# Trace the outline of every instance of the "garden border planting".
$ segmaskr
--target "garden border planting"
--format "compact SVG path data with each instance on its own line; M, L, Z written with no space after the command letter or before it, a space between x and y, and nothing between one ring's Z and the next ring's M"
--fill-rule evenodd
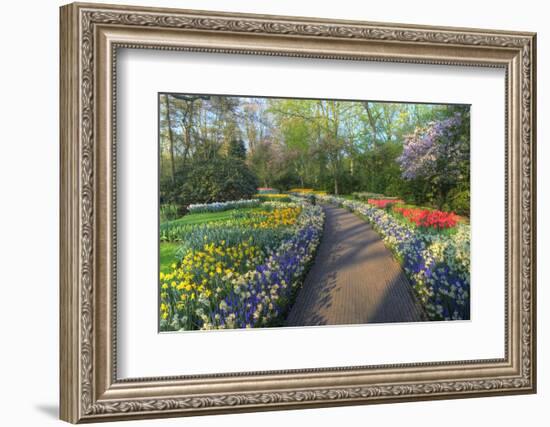
M269 203L269 205L287 209L297 206L301 209L296 221L286 233L287 237L273 250L268 249L263 259L261 248L253 244L252 237L239 243L216 239L217 244L205 235L202 228L198 228L199 234L204 235L204 245L193 245L202 250L183 253L181 264L174 264L171 272L160 274L161 301L160 314L162 331L176 330L249 328L281 325L313 261L322 236L325 215L321 207L302 202L296 203ZM263 221L255 231L269 231L269 221ZM197 273L197 268L203 269L208 278L197 283L197 278L203 274L202 270ZM242 260L242 254L250 255L250 260ZM229 255L231 263L223 262ZM241 270L233 268L235 262Z
M385 210L369 204L333 196L317 196L321 201L336 204L360 215L370 222L388 247L400 262L430 320L461 320L470 318L470 227L466 224L459 224L454 234L431 233L400 222Z

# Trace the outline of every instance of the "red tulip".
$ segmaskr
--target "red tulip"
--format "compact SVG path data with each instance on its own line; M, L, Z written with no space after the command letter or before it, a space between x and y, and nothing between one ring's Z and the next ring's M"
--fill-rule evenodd
M453 212L445 212L437 210L429 210L417 208L406 208L395 206L392 211L400 214L411 222L420 227L424 227L438 229L451 228L457 225L459 217Z

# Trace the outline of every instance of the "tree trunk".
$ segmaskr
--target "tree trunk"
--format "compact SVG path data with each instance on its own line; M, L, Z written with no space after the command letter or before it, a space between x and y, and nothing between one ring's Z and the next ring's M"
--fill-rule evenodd
M191 144L191 124L193 120L194 109L193 108L193 102L195 101L191 101L188 105L188 110L186 115L187 117L187 125L185 129L185 135L186 143L190 148Z
M364 102L366 103L363 103L365 109L367 113L368 119L372 129L373 141L374 145L377 145L377 136L376 121L372 113L368 102Z
M166 111L167 127L168 125L169 143L170 158L171 168L171 174L172 182L176 181L175 180L175 173L174 150L174 139L171 124L171 120L170 105L168 95L164 95Z
M183 120L180 122L180 126L182 133L182 138L184 139L183 156L182 154L183 162L185 163L187 159L188 155L190 151L190 143L187 139L186 132L186 126Z

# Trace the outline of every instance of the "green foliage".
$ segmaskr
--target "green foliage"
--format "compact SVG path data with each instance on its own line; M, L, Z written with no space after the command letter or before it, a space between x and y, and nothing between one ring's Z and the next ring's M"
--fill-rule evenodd
M359 178L363 189L373 193L392 194L398 195L402 193L403 188L406 183L401 176L401 171L398 164L395 161L402 152L402 147L401 143L395 142L389 142L374 146L363 155L359 163L362 166L359 169Z
M277 173L272 175L270 182L277 187L287 191L291 188L299 186L300 181L300 177L296 173L296 172L292 170L286 169L287 170L282 170Z
M174 182L167 180L161 184L161 201L176 204L180 213L184 214L189 204L220 202L233 200L248 199L254 195L258 186L258 181L256 176L246 165L242 160L231 158L217 158L208 160L198 161L176 172Z
M460 215L469 216L470 212L470 193L469 189L455 189L450 192L448 199L448 203L444 206L445 210L453 211Z
M178 210L176 205L172 204L165 204L160 206L160 222L165 222L175 220L178 216Z
M230 141L228 152L228 156L233 158L243 160L243 162L246 158L246 149L245 145L243 141L239 139L234 139Z

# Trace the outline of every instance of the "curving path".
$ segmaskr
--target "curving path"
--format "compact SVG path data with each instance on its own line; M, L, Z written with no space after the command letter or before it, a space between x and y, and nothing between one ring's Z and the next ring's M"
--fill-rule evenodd
M326 220L324 234L315 261L305 281L287 318L287 326L299 326L402 322L412 322L424 320L421 310L409 283L400 266L379 236L368 223L344 209L325 205Z

